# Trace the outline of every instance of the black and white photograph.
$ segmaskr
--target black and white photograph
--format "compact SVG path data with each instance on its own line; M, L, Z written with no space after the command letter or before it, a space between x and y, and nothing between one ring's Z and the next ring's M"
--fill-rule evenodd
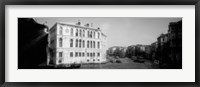
M182 69L182 17L22 17L18 19L18 69Z

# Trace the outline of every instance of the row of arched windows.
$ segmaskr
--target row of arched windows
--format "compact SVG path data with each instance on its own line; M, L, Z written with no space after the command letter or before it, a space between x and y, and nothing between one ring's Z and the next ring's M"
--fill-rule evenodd
M87 48L96 48L96 46L99 50L100 46L100 42L98 41L89 41L89 40L86 42L85 40L79 39L75 39L76 40L74 41L74 39L71 39L70 40L70 47L84 48L86 47L85 44L86 46L85 42L86 44L87 42ZM73 46L74 43L75 42L75 46ZM97 47L96 45L97 43Z
M76 29L75 36L79 37L77 36L82 37L86 37L85 33L86 35L86 33L84 29ZM96 38L96 32L94 31L87 31L87 37L90 38ZM74 36L74 29L72 27L70 31L71 31L71 36ZM98 31L97 35L98 34L97 38L100 38L100 33Z
M77 29L76 30L75 37L76 36L85 37L85 30ZM71 28L71 36L74 36L73 33L74 35L73 31L73 28Z
M98 40L97 43L95 42L97 41L89 41L88 39L87 44L87 48L96 48L96 44L97 44L97 46L98 50L100 47L100 43ZM75 47L79 48L85 48L85 40L80 39L76 39L75 42ZM63 45L63 40L61 36L59 39L59 47L62 47ZM70 39L70 47L74 47L73 45L74 43L74 39Z

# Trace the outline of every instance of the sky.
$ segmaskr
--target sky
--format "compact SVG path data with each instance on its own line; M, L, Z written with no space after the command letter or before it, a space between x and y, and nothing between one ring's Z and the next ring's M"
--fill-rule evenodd
M37 17L39 18L34 18L36 22L47 25L50 29L56 22L64 22L72 24L78 23L76 22L80 21L81 23L81 25L83 25L87 23L91 24L92 23L94 28L100 27L100 28L105 35L107 35L107 47L118 46L122 46L126 47L132 45L141 44L145 45L149 45L154 42L156 41L158 36L163 33L163 34L167 33L168 29L168 26L170 22L176 22L180 20L182 20L182 18L149 18L142 17L144 18L132 17Z

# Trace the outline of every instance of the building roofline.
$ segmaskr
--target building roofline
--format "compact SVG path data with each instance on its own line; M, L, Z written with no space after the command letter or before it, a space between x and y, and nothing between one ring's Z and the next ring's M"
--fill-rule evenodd
M78 27L89 29L98 31L102 31L100 30L99 30L96 28L87 27L78 25L65 23L63 22L57 22L57 24L61 24L66 25Z
M55 26L57 25L57 21L50 29L49 27L50 30Z
M107 37L102 31L101 33L102 35L106 37Z

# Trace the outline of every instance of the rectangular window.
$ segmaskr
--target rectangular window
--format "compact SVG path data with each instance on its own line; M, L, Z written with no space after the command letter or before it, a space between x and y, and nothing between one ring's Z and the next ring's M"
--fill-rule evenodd
M73 52L70 52L70 57L73 57Z
M63 53L61 52L59 52L59 57L63 57Z

